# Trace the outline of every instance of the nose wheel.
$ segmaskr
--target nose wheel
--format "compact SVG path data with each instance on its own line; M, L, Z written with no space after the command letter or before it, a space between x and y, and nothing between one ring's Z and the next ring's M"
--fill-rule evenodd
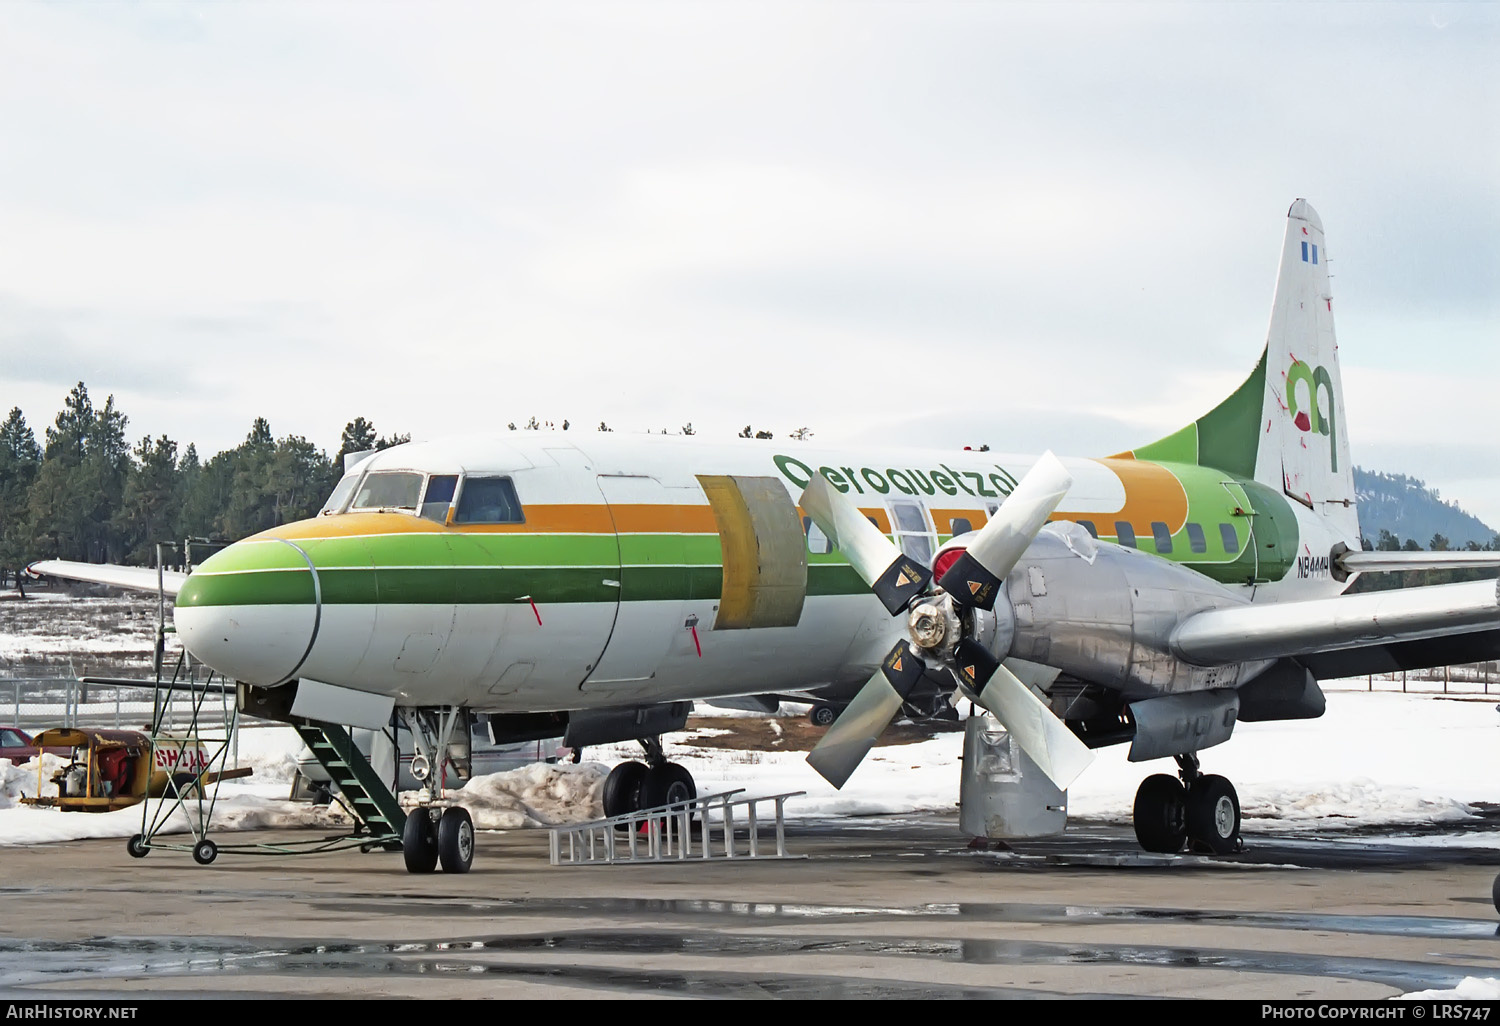
M449 873L467 873L471 869L475 851L475 833L470 815L464 808L456 806L440 809L429 805L410 810L402 835L402 849L405 865L409 873L418 874L433 873L441 863L443 871Z
M1178 779L1166 774L1155 774L1143 781L1137 793L1133 811L1133 821L1138 841L1146 851L1177 854L1187 843L1196 850L1205 850L1214 854L1227 854L1244 850L1243 840L1240 833L1241 811L1236 791L1228 779L1218 775L1200 773L1196 754L1177 756L1180 771Z

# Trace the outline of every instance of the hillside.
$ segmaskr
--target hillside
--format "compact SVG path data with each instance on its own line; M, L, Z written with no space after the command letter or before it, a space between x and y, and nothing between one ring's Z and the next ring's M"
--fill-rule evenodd
M1383 528L1403 540L1413 539L1425 550L1435 533L1449 538L1451 549L1463 548L1471 541L1486 547L1495 539L1497 532L1453 503L1442 500L1437 490L1428 488L1425 482L1405 475L1374 472L1356 466L1353 470L1361 532L1373 545L1378 539Z

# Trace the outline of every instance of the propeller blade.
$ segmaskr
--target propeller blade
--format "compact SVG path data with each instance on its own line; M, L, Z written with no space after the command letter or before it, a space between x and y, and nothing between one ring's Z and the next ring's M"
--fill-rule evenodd
M841 788L898 713L925 669L925 665L906 641L897 643L868 682L863 686L807 757L807 762L836 788Z
M973 692L981 691L1001 664L983 645L972 639L965 636L957 645L953 657L953 668L961 683Z
M834 488L822 474L815 474L799 500L802 508L845 556L856 571L893 616L906 608L911 598L923 592L931 578L931 571L905 555L849 500Z
M998 719L1026 753L1058 788L1066 789L1093 760L1093 752L1039 698L1002 664L997 666L990 681L978 695L978 702Z
M939 583L958 602L987 610L992 609L1001 584L1060 502L1072 483L1071 474L1049 450L1026 474L967 548L949 568Z

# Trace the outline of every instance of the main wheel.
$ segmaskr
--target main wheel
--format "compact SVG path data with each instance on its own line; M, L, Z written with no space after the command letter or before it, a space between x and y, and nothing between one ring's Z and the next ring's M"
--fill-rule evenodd
M444 873L467 873L472 865L475 848L474 830L470 816L464 808L455 806L444 811L438 824L437 833L437 851Z
M127 842L127 851L130 856L134 858L144 858L149 853L150 849L145 840L144 835L138 834L132 836Z
M1226 854L1235 851L1239 844L1240 808L1236 792L1229 780L1219 775L1202 775L1195 780L1187 795L1187 824L1189 837L1204 844L1215 854Z
M208 865L215 861L218 851L216 844L212 840L204 839L196 843L192 850L192 857L199 865Z
M1497 911L1500 912L1500 874L1497 874L1492 889L1492 895L1493 903Z
M696 786L690 771L679 764L667 762L648 769L640 789L640 804L643 809L689 801L697 796Z
M1146 778L1138 789L1133 808L1133 823L1138 842L1147 851L1163 853L1176 853L1182 850L1187 834L1185 807L1185 791L1179 779L1165 774L1156 774Z
M640 794L642 783L649 769L644 763L631 761L622 763L613 768L607 777L603 787L602 800L604 816L610 818L638 811L641 807Z
M429 810L423 807L413 810L408 814L402 836L402 848L405 864L409 873L432 873L438 861L438 849L436 833Z
M837 720L838 712L833 706L825 703L820 703L813 706L808 715L810 723L819 727L829 727Z

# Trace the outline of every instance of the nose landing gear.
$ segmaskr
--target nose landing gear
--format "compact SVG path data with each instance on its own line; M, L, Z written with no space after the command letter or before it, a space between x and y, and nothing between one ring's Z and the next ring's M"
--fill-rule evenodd
M399 710L411 733L416 750L412 760L412 772L422 783L423 793L421 804L409 810L402 836L402 850L407 871L416 874L432 873L439 865L445 873L468 873L475 855L475 832L470 814L461 806L440 804L442 785L449 764L461 766L466 776L470 765L470 735L466 711L449 707L437 710L415 709Z
M1179 778L1157 773L1143 781L1137 793L1133 811L1133 821L1138 841L1146 851L1177 854L1189 841L1192 848L1216 854L1227 854L1243 850L1240 807L1236 791L1230 781L1221 776L1200 773L1196 753L1177 756Z

